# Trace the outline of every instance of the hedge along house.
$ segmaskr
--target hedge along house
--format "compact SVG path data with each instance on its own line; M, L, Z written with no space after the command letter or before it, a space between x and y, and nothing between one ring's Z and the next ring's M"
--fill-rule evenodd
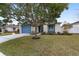
M62 32L62 30L60 24L62 23L58 23L54 24L52 23L48 24L50 23L46 23L43 25L39 25L37 28L37 32L40 33L44 33L42 32L47 33L53 33ZM22 24L24 25L20 24L19 28L20 30L20 34L25 33L26 34L30 34L35 32L35 27L34 27L30 24Z

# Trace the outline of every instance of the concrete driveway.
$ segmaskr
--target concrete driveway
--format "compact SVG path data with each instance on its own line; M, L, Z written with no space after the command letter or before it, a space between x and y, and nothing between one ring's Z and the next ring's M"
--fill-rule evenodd
M0 43L2 43L13 39L18 38L25 36L29 36L31 34L14 34L12 35L0 36Z

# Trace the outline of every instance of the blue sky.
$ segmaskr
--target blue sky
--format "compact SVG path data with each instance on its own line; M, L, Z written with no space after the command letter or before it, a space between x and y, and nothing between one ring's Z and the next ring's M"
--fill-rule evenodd
M72 3L71 5L70 3L68 7L70 8L68 10L64 10L61 15L61 17L57 19L59 23L60 22L64 22L65 21L71 23L78 21L79 21L79 3Z

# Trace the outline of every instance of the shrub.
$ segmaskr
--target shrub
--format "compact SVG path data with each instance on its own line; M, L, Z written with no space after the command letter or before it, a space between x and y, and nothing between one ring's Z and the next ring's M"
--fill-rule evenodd
M40 39L40 37L41 33L32 33L33 36L32 39Z
M42 31L42 35L55 35L57 33L51 32L47 32L49 33L43 32Z
M40 35L33 35L32 39L40 39Z
M48 35L54 35L56 33L49 32Z
M61 35L63 33L57 32L58 35Z
M43 35L47 35L47 33L45 32L40 33Z

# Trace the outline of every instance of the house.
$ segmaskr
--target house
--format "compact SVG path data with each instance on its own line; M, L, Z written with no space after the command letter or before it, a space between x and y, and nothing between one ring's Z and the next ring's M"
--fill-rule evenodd
M4 26L0 26L0 33L9 32L14 32L18 33L19 29L19 25L12 24L8 24Z
M14 24L9 24L5 26L5 31L12 32L17 31L18 28L19 30L19 26Z
M43 32L48 33L53 33L62 32L61 29L62 29L60 25L62 23L59 22L55 24L52 23L48 24L50 23L46 23L43 25L39 25L37 28L37 32L39 33ZM35 31L35 27L31 26L31 24L21 25L22 24L19 25L20 33L26 33L30 34L34 32Z
M0 32L3 32L1 33L6 32L13 32L18 31L19 27L19 25L12 24L8 24L2 27L1 25L0 30Z
M71 33L75 34L79 34L79 21L78 21L76 22L75 22L71 24L72 26L72 28L68 29L68 32Z

